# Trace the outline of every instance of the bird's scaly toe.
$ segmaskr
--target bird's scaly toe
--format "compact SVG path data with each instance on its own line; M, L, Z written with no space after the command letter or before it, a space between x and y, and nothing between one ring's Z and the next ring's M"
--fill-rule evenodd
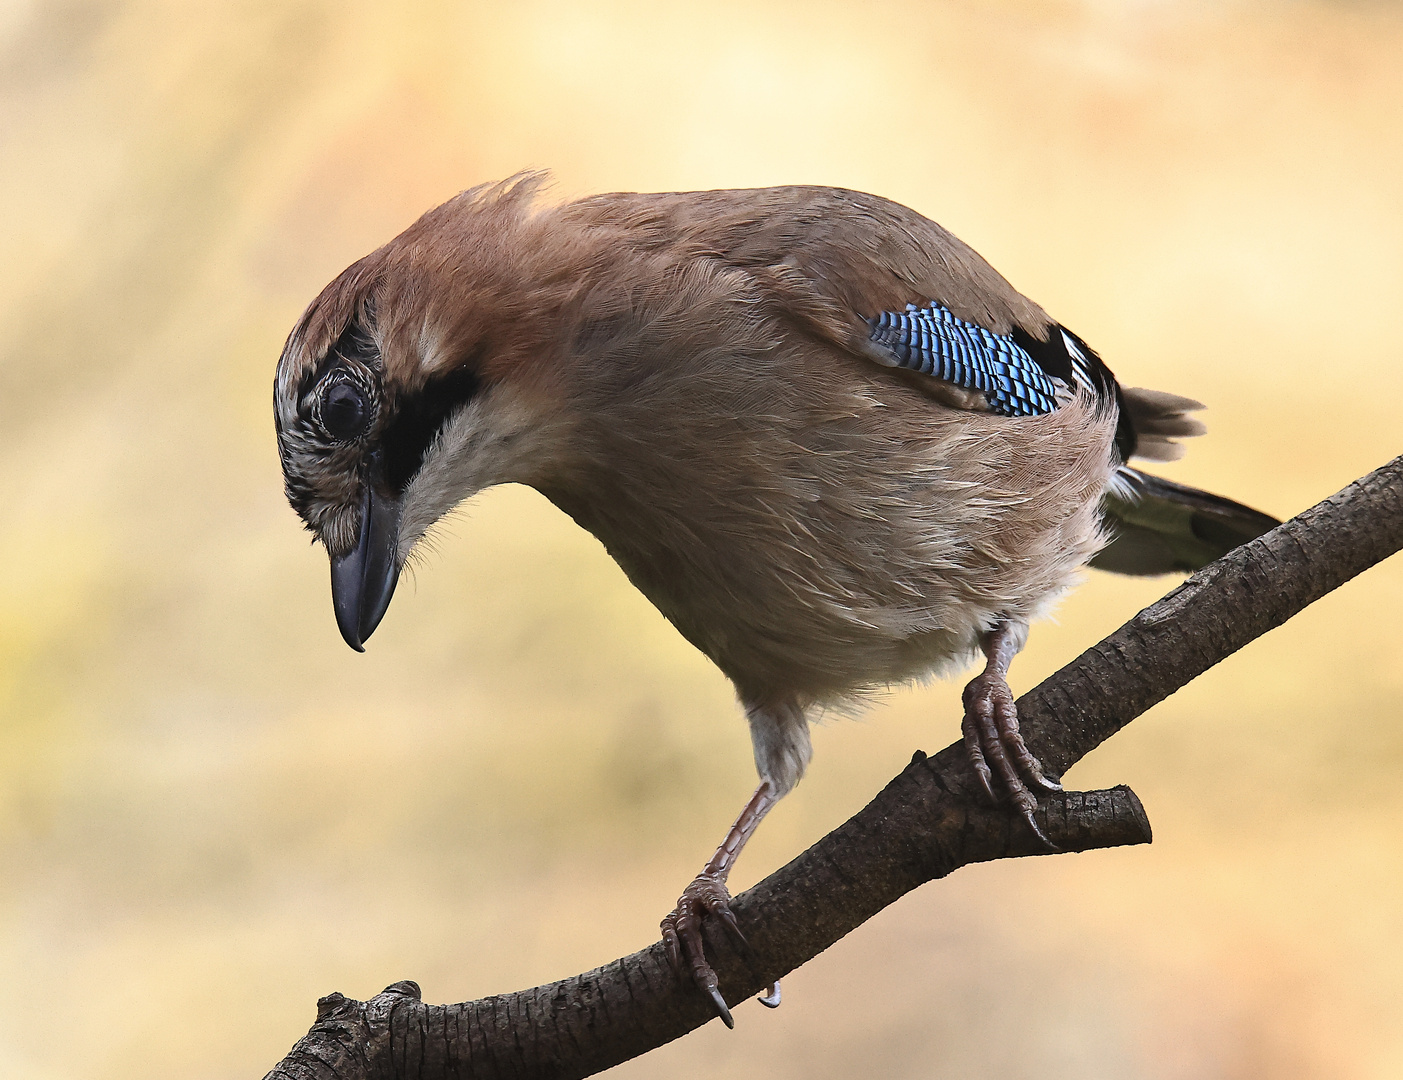
M1048 777L1037 758L1028 750L1021 735L1013 695L1004 678L987 671L968 683L963 696L965 709L962 730L967 751L983 792L994 802L1008 802L1017 811L1040 841L1052 850L1057 850L1037 823L1034 814L1038 800L1033 789L1048 793L1062 791L1060 783ZM1002 797L997 794L992 780L996 774Z

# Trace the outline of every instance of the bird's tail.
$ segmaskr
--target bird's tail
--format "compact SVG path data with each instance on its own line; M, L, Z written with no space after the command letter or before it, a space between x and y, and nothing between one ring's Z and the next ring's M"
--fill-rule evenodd
M1122 466L1117 472L1115 485L1105 494L1102 509L1111 542L1090 562L1093 567L1121 574L1144 575L1195 571L1240 545L1258 537L1280 523L1277 519L1231 500Z

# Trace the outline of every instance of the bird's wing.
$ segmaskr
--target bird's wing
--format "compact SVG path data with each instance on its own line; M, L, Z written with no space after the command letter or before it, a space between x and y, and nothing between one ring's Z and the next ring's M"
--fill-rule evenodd
M862 359L895 370L904 381L946 405L1018 417L1048 412L1080 387L1121 406L1116 442L1122 461L1136 451L1137 429L1114 377L1092 349L1017 290L979 254L941 226L906 207L875 195L829 187L781 187L761 189L649 194L623 193L590 197L563 208L564 215L587 227L617 230L634 251L671 253L681 261L713 258L747 274L767 297L769 309L808 335ZM1158 401L1139 411L1147 415L1165 412ZM1173 422L1150 441L1167 442ZM1178 406L1197 404L1174 397Z
M905 207L876 196L832 188L779 188L745 192L699 192L676 208L686 221L682 231L703 251L745 271L758 281L780 313L805 331L865 360L912 374L906 380L947 405L1017 417L1049 413L1081 389L1103 400L1119 400L1117 381L1091 348L1016 290L974 250L934 222ZM1126 458L1134 447L1135 432L1126 420L1116 440Z

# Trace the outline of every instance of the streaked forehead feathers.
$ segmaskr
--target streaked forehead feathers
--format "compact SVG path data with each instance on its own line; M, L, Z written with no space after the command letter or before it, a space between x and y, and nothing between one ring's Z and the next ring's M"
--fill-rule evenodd
M286 342L279 364L275 386L279 424L290 423L297 406L323 369L332 361L347 335L362 339L344 344L358 346L373 342L375 323L375 292L383 261L382 249L350 267L324 289L299 320Z

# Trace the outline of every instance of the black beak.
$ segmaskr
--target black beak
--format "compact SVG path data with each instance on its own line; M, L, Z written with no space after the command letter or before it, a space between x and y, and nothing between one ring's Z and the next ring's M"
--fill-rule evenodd
M365 480L365 492L359 536L356 547L346 554L331 557L331 570L333 605L338 626L346 643L356 651L364 652L363 643L377 627L388 607L396 585L399 573L396 551L400 512L399 500L376 491L377 470L373 463Z

